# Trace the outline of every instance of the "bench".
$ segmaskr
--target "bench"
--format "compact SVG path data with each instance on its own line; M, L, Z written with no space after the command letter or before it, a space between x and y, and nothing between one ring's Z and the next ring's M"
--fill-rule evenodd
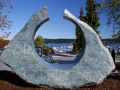
M52 55L48 56L46 55L42 57L44 58L43 59L47 60L46 59L48 58L52 60L53 60L53 59Z

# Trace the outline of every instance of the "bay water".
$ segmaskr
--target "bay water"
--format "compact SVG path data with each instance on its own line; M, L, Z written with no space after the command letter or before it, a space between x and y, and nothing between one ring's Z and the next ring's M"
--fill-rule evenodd
M58 43L60 44L56 43L50 43L48 44L44 44L48 47L54 47L58 48L62 50L64 48L66 48L69 47L74 45L71 43ZM103 44L105 47L108 46L112 49L113 47L117 52L120 48L120 43L113 43L111 44Z
M56 43L50 43L48 44L44 44L48 47L63 47L72 46L72 43L58 43L60 44Z

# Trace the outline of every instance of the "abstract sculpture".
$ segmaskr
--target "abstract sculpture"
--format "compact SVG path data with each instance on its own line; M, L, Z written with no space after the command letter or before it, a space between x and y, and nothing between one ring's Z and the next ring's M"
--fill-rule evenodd
M80 54L73 61L63 64L59 64L57 65L49 63L45 61L40 57L38 55L35 50L34 45L34 37L37 30L43 23L49 20L48 12L46 7L45 7L40 10L34 13L30 19L19 33L13 38L4 52L2 53L1 58L2 62L6 63L7 64L15 71L17 75L27 82L33 84L37 85L54 87L61 88L66 88L72 89L84 86L87 86L96 85L102 82L105 77L115 68L112 58L109 52L106 47L103 46L99 38L94 31L90 26L74 17L73 15L66 10L64 12L64 18L69 20L73 22L74 24L78 25L80 29L83 36L83 46Z

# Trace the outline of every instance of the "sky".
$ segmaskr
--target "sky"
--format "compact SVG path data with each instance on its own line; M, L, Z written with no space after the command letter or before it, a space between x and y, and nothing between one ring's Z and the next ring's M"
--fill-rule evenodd
M44 38L53 39L63 38L70 39L74 39L76 38L75 31L75 25L71 22L65 19L63 19L63 13L65 9L66 9L76 17L78 18L80 14L80 7L82 6L85 14L86 10L85 9L86 5L86 1L88 0L15 0L12 2L13 8L10 13L11 14L8 14L9 19L13 21L11 29L9 30L11 33L9 37L7 39L11 40L25 25L33 14L34 13L38 10L44 7L45 5L48 9L48 11L50 20L41 25L40 27L36 33L35 38L39 35L40 35ZM105 25L106 19L107 18L103 15L99 15L101 24L98 29L100 31L100 35L102 38L103 39L109 38L111 34L111 30L110 29L109 30L107 25ZM101 2L101 0L94 0L97 2ZM5 12L7 8L5 10L4 8L2 12L6 13Z

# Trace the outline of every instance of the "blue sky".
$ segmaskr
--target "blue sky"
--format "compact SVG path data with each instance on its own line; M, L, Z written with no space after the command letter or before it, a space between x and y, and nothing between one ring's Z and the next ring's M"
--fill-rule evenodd
M87 0L14 0L12 4L14 8L9 15L9 19L13 20L13 22L12 26L10 30L11 34L11 35L7 38L11 40L24 26L28 21L34 12L35 12L39 9L40 9L45 6L47 6L49 14L49 16L50 20L43 24L38 30L35 37L38 35L40 35L44 38L50 38L54 39L61 38L70 38L74 39L76 38L75 33L75 25L71 22L65 19L63 19L63 15L64 9L66 9L76 17L78 17L80 15L79 13L81 5L85 11L85 9ZM108 38L109 38L111 34L111 30L109 29L108 28L106 24L105 26L106 18L104 15L100 15L100 19L101 25L98 29L100 31L100 35L103 39ZM96 0L96 2L100 2L102 0ZM4 8L3 11L4 12L5 12Z

